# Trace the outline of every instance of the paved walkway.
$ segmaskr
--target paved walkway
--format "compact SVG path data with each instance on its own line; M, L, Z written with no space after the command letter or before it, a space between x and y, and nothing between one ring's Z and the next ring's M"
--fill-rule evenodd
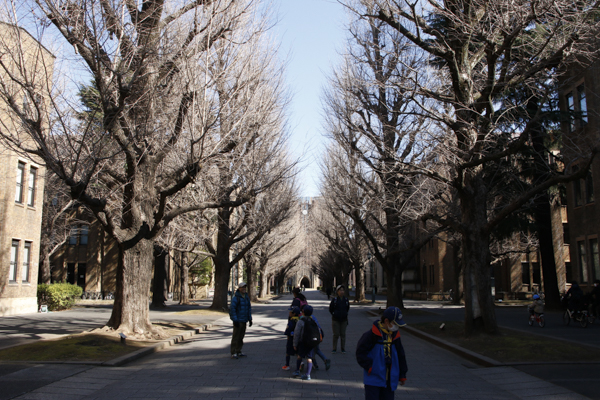
M0 393L7 382L17 383L20 377L30 376L33 368L42 375L44 370L60 372L64 377L16 398L24 400L133 399L186 399L209 398L213 400L236 399L330 399L334 398L363 399L362 371L355 360L354 351L356 343L363 332L369 329L374 318L367 315L364 308L355 306L351 308L346 354L331 355L331 330L326 297L315 291L306 291L309 302L315 309L315 314L324 327L327 336L321 347L328 357L333 358L330 371L321 370L313 372L311 382L292 378L291 371L281 371L285 355L285 338L282 334L286 324L287 308L292 298L288 295L267 305L253 305L254 326L247 330L244 351L249 357L234 361L228 356L232 327L227 317L216 321L213 329L196 336L191 340L167 349L124 367L116 368L59 365L28 368L0 377ZM495 368L480 368L467 362L451 353L404 333L403 338L409 370L407 384L396 392L397 399L584 399L584 397L509 367Z

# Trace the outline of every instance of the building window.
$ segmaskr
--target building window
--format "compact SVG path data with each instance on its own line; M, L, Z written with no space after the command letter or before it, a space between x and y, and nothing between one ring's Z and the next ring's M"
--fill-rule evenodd
M80 226L79 235L79 244L82 245L87 245L88 243L88 233L89 229L88 225L82 225Z
M430 277L429 275L430 281L430 285L433 286L435 285L435 270L434 265L430 265Z
M590 246L590 258L592 270L594 275L594 279L600 279L600 259L598 243L598 239L594 238L589 240Z
M13 240L12 243L10 257L9 283L16 283L17 277L18 257L19 245L19 241L17 240Z
M589 281L587 265L586 259L586 255L585 242L583 241L577 241L577 245L579 260L579 266L580 278L582 283L586 283Z
M594 201L594 192L592 174L593 173L589 172L585 180L585 187L586 203L593 203Z
M30 280L30 269L31 255L31 251L32 243L30 242L25 242L24 247L23 261L22 276L22 282L27 284Z
M579 121L582 127L588 124L587 106L587 102L586 98L585 87L583 83L577 87L578 101L579 110L580 114Z
M523 262L521 263L522 267L522 284L524 285L528 285L531 283L530 280L530 267L528 262Z
M17 174L16 183L15 202L20 203L24 202L23 201L23 193L24 187L23 189L24 180L25 164L21 162L18 162L18 167Z
M37 169L32 167L33 168L30 168L29 176L29 180L27 205L33 207L35 204L35 198L37 175Z
M76 245L77 243L78 229L76 225L73 225L71 228L69 236L68 243L70 245Z
M569 132L574 132L575 130L575 120L574 116L575 110L574 97L572 92L571 92L566 95L566 98L567 107L569 122L568 126L569 128Z

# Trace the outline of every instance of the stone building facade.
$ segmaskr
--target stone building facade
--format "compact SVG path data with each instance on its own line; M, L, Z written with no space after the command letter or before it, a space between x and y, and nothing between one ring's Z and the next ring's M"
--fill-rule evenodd
M0 142L0 316L37 312L37 293L38 271L45 168L39 161L14 151ZM22 74L26 71L32 81L40 80L39 93L42 97L45 92L47 78L51 72L55 57L24 30L15 26L0 22L0 56L4 65L11 69L11 74ZM23 141L27 142L26 133L22 132L19 121L8 108L7 104L1 101L0 106L0 117L2 129L21 136ZM27 98L8 76L5 69L1 69L0 76L4 90L11 91L14 98L22 98L24 104ZM15 53L23 57L15 57Z

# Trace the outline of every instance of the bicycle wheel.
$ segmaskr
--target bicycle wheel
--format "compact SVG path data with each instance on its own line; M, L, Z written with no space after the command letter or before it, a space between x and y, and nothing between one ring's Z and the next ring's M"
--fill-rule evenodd
M586 328L588 323L588 319L587 314L583 314L580 319L579 322L581 326L581 327Z
M570 324L570 315L568 310L567 309L563 315L563 323L566 327L567 326Z
M544 316L540 316L538 322L539 325L542 329L545 325L545 321Z

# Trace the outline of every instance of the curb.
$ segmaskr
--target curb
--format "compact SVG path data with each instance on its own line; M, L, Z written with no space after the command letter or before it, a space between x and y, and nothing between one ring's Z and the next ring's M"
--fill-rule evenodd
M205 324L198 328L173 337L152 346L146 347L128 354L106 362L99 363L100 366L113 367L121 366L135 360L139 359L168 347L175 345L200 333L207 330L213 326L212 324Z
M508 365L471 351L421 331L406 325L400 329L406 331L410 334L424 340L450 351L478 365L486 367L493 367L506 366ZM380 316L379 314L373 311L368 311L368 313L374 316Z

